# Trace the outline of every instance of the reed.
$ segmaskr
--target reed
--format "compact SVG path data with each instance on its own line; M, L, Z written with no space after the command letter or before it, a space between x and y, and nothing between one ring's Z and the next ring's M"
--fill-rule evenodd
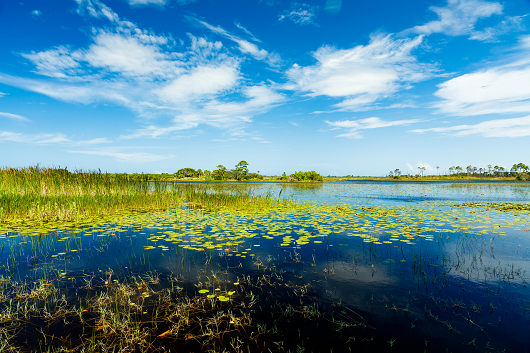
M279 202L270 195L253 195L249 190L231 187L227 189L218 185L171 183L160 181L149 181L147 176L142 175L116 174L103 173L99 171L77 171L71 172L66 169L54 168L42 168L36 166L27 168L8 168L0 169L0 226L19 226L23 223L30 224L56 222L77 222L97 218L104 218L129 212L164 210L185 206L204 209L209 211L230 210L257 212L280 206L286 202Z

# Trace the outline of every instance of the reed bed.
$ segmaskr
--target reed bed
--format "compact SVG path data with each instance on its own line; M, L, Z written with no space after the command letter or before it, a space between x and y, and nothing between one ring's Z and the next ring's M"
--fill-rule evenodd
M41 168L36 166L27 168L8 168L0 169L0 227L15 228L53 223L90 221L94 219L102 219L129 212L142 212L173 209L177 207L188 207L199 208L211 211L227 210L253 212L258 212L286 205L286 202L280 202L270 195L253 195L248 188L234 187L225 188L219 185L172 183L157 181L149 181L147 176L142 175L116 174L103 173L99 171L77 171L71 172L66 169L54 168Z

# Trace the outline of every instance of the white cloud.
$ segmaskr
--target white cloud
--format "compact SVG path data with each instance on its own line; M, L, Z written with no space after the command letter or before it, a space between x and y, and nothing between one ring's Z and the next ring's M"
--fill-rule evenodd
M7 93L0 92L0 98L1 98L7 95Z
M188 121L187 124L183 122L176 126L173 126L162 128L151 125L137 130L133 133L128 135L123 135L119 137L122 139L128 139L144 137L157 138L164 136L173 132L193 128L197 126L198 122ZM196 120L200 121L199 119Z
M87 140L81 140L73 143L76 145L81 145L79 146L86 145L94 145L99 144L108 143L112 142L109 139L105 138L93 138L95 139Z
M75 141L67 137L61 133L50 133L28 134L24 134L12 132L4 131L0 133L0 142L6 141L24 143L45 145L46 144L51 144L74 145L76 146L93 145L112 142L105 138L97 138L89 140L83 140Z
M461 116L469 116L474 115L530 112L530 65L530 36L523 36L520 40L517 56L505 59L503 63L495 65L467 74L459 76L438 85L438 89L434 94L443 100L434 105L443 113Z
M34 18L40 18L38 17L42 16L42 12L38 10L35 10L31 12L32 16L36 17Z
M389 121L385 121L377 117L372 117L363 119L355 120L347 120L331 122L332 121L324 121L335 129L345 129L349 132L341 134L336 137L343 137L360 139L363 138L361 131L362 130L388 127L393 126L399 126L412 124L422 121L415 119L403 120Z
M118 73L124 76L136 76L140 77L147 76L164 76L167 74L176 74L183 70L178 68L178 62L170 61L168 54L163 53L160 46L168 43L166 38L151 36L132 36L102 31L94 39L95 43L90 46L87 52L82 57L91 67L104 69L112 73Z
M187 103L194 100L202 100L229 90L233 88L237 83L239 78L239 72L236 68L226 65L220 66L203 66L192 69L190 72L177 78L163 88L155 91L162 101L177 104Z
M322 96L346 98L341 102L333 106L340 111L359 111L373 108L372 104L380 99L390 97L397 91L409 88L411 84L432 77L434 70L432 66L418 63L411 52L421 44L422 36L411 39L394 39L392 35L373 35L368 46L359 45L349 49L337 49L325 45L312 54L318 63L312 66L302 67L295 64L287 71L287 75L291 82L283 87L287 89L299 90L312 97Z
M27 143L38 144L49 144L64 143L71 142L71 140L65 137L65 135L59 133L57 134L38 134L30 135L11 132L4 131L0 133L0 142L6 141L15 142Z
M119 17L114 11L104 4L97 0L75 0L78 5L77 13L83 16L88 16L96 18L105 18L112 22L119 23Z
M523 23L523 19L526 15L522 16L514 16L512 17L508 16L498 24L496 26L490 27L485 28L479 31L473 31L469 39L484 41L488 42L491 41L497 41L497 37L510 33L523 31L525 27Z
M210 102L205 106L205 110L214 115L221 116L229 114L232 115L244 115L248 114L252 111L267 110L273 106L285 100L284 96L276 92L264 85L259 85L257 86L251 86L243 89L243 93L249 99L243 102L236 102L226 103L215 100Z
M450 127L419 129L411 130L410 132L422 133L429 132L437 132L450 134L457 136L481 135L484 137L507 137L512 138L519 137L530 136L530 116L507 119L498 119L486 121L472 125L459 125Z
M110 100L113 96L106 95L105 93L108 93L108 87L100 87L102 88L91 86L83 86L71 84L64 84L60 82L51 82L35 79L22 78L3 74L0 74L0 82L27 90L43 94L59 100L83 103L89 103L99 99L105 99Z
M248 35L250 36L253 41L257 42L261 42L261 40L255 37L247 28L243 27L240 23L236 22L234 24L240 29Z
M127 1L131 6L144 5L157 5L164 6L167 2L167 0L127 0Z
M121 162L133 163L140 164L158 161L168 159L174 158L175 156L171 154L167 155L157 155L149 153L137 152L139 153L128 153L111 151L103 150L94 150L78 151L70 150L69 153L76 153L90 155L104 156L111 157Z
M36 67L36 72L42 75L53 77L66 77L71 75L75 75L78 71L77 70L81 65L75 60L80 58L77 54L72 55L72 53L68 48L62 47L57 47L57 48L37 53L33 52L29 54L23 53L21 55L32 62Z
M291 6L291 10L287 10L283 11L281 15L279 15L279 21L284 21L282 20L288 19L299 25L307 25L311 24L316 25L314 21L316 16L315 11L319 8L315 6L311 6L306 4L292 3Z
M0 112L0 116L3 117L15 120L31 121L29 119L25 117L20 115L3 112Z
M410 31L421 34L443 33L451 36L470 35L474 33L476 23L481 19L487 18L493 15L502 15L503 6L497 2L491 2L480 0L448 0L447 6L443 7L433 6L429 9L438 15L439 19L434 21L429 22L423 25L414 27Z
M194 24L198 24L205 27L213 32L233 41L239 45L239 50L244 54L249 54L257 60L268 62L267 63L272 66L277 66L281 63L281 59L279 55L275 53L270 53L264 49L260 49L257 45L232 34L219 26L215 27L204 21L202 21L190 16L186 16L187 19Z

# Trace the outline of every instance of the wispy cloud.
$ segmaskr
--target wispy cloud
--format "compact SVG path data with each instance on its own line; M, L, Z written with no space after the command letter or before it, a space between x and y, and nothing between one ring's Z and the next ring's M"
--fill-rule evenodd
M343 137L359 139L363 138L361 132L362 130L388 127L395 126L409 125L415 123L421 122L421 120L415 119L404 120L386 121L381 119L377 117L373 117L369 118L356 120L347 120L330 122L332 121L324 121L335 129L345 129L349 132L341 134L336 137Z
M279 55L275 53L271 53L264 49L261 49L255 44L245 40L227 31L219 26L214 26L206 22L190 16L185 17L192 23L200 25L208 29L213 32L237 43L239 47L237 48L244 54L250 54L254 59L267 62L270 66L277 66L281 63L281 59Z
M0 133L0 142L15 142L31 144L47 145L48 144L56 144L72 146L83 146L110 143L111 141L106 138L96 138L88 140L74 140L65 136L63 133L49 133L27 134L4 131Z
M18 120L26 121L30 121L29 119L25 117L20 115L3 112L0 112L0 117L4 117L9 119Z
M438 85L438 89L434 94L442 100L433 105L443 113L460 116L470 116L474 115L530 112L530 64L530 35L521 37L515 56L504 56L501 63L488 64L489 67L467 74L459 76Z
M417 26L411 29L412 32L422 34L443 33L451 36L470 35L474 32L475 25L481 19L487 18L493 15L502 15L503 7L499 2L491 2L480 0L448 0L447 6L443 7L433 6L429 9L438 15L438 20L431 21L423 25Z
M72 142L72 145L84 146L102 144L110 143L113 141L111 141L107 138L93 138L95 139L87 140L81 140L74 142Z
M165 0L127 0L128 3L132 6L136 6L155 5L164 6L169 1Z
M460 125L448 127L442 127L423 129L419 129L411 130L410 132L420 133L431 132L438 132L458 136L480 135L484 137L506 137L510 138L530 136L530 116L507 119L498 119L486 121L472 125Z
M435 33L442 33L451 36L469 36L469 39L484 41L496 41L498 36L504 35L510 33L524 30L524 26L522 22L524 16L503 16L503 6L497 2L478 0L448 0L447 6L443 7L433 6L429 9L438 15L438 19L404 31L401 33L413 33L429 35ZM504 17L494 26L477 29L477 25L480 20L489 18L496 15Z
M248 29L243 26L238 22L235 22L236 27L240 29L248 35L253 41L257 42L261 42L261 40L255 37Z
M119 152L107 150L70 150L66 152L75 153L89 155L104 156L111 157L120 162L141 164L174 158L176 156L171 154L167 155L158 155L150 153L139 152L135 153L129 153Z
M312 6L305 4L295 3L291 3L291 10L284 10L279 16L279 22L287 19L292 21L297 24L302 26L311 24L317 26L318 26L314 21L316 17L316 11L321 8L317 6Z
M42 16L42 12L38 10L35 10L31 12L31 15L35 18L40 18Z
M1 98L7 95L7 93L0 92L0 98Z
M470 39L488 42L498 41L498 37L511 33L518 32L525 30L523 20L526 15L521 16L505 16L507 17L495 26L485 28L479 31L475 31L471 33Z
M71 139L66 138L64 134L36 134L32 135L10 132L4 131L0 133L0 142L6 142L4 141L26 143L46 145L44 144L54 144L71 142Z
M345 99L333 106L338 111L360 111L374 108L374 103L381 99L390 97L398 91L410 88L412 83L421 81L433 76L436 69L431 65L419 63L411 53L416 48L422 43L422 36L411 39L396 39L391 35L376 34L372 36L369 44L365 46L359 45L349 49L338 49L325 45L312 54L317 61L315 65L304 67L295 64L287 71L287 75L291 82L283 88L301 91L312 97L325 96Z

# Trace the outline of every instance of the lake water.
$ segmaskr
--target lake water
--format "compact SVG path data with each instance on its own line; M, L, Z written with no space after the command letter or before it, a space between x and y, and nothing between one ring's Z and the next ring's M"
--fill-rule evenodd
M310 184L272 184L268 183L214 184L212 190L246 191L294 201L298 206L260 214L232 213L211 213L182 208L171 212L124 215L113 223L58 230L42 229L20 233L0 232L0 284L4 286L4 298L9 298L7 279L54 286L70 306L79 298L110 290L122 283L134 283L138 290L130 296L134 306L144 305L140 311L153 333L171 332L153 339L153 345L172 351L203 351L380 352L522 352L530 350L530 211L515 208L530 203L530 183L486 182L387 182L352 181L340 183ZM221 334L207 336L204 324L188 325L151 318L162 292L178 287L178 292L201 303L205 317L220 312L233 312ZM43 340L29 333L14 341L21 346L37 347ZM78 328L48 325L55 335L84 335ZM0 306L5 311L5 299ZM87 289L89 281L93 292Z

